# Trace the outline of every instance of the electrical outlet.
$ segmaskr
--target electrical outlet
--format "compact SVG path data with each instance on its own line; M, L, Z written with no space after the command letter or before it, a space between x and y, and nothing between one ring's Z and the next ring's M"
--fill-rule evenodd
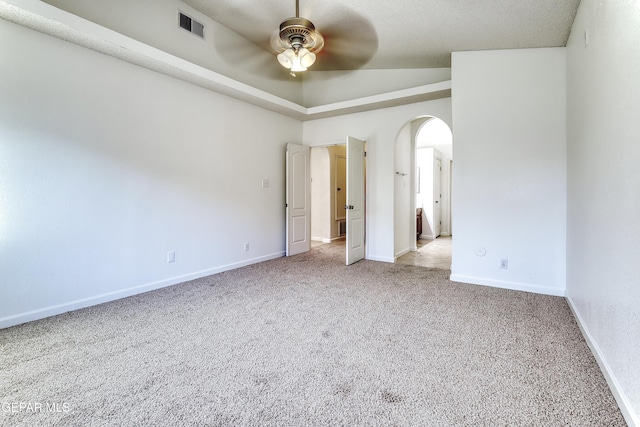
M504 258L502 259L500 259L500 269L508 269L508 259Z
M244 246L244 251L249 251L249 243L245 243Z
M171 263L175 262L175 251L171 251L167 252L167 263Z

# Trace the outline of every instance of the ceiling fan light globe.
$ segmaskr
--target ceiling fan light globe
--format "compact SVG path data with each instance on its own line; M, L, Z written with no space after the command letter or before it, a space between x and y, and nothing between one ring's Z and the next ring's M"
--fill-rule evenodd
M307 69L307 67L302 64L299 56L296 56L293 61L293 66L292 64L291 71L293 72L297 72L306 71Z
M297 60L296 55L293 49L289 48L290 49L287 49L283 52L277 55L277 58L280 64L284 67L290 69L293 67L295 59L296 60Z
M299 48L298 53L299 61L301 66L306 68L309 67L314 64L314 63L316 59L316 55L312 52L305 48Z

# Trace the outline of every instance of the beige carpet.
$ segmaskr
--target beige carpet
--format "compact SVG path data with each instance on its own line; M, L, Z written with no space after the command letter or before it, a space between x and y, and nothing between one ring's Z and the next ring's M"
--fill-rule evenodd
M561 298L448 282L448 271L367 261L344 267L343 245L321 245L308 254L274 260L168 288L0 331L0 426L100 426L104 425L229 426L432 426L524 425L621 426L625 423L565 301Z

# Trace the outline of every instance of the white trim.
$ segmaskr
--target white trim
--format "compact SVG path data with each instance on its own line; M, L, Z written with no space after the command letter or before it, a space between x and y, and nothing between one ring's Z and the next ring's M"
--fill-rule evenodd
M397 259L406 254L410 252L411 252L411 248L405 248L397 253L394 258L394 262L398 260Z
M452 281L478 285L507 289L529 292L540 294L556 296L565 296L565 289L558 288L542 285L526 283L503 281L488 279L479 277L475 277L456 274L452 274L449 279Z
M339 240L344 240L345 238L345 236L343 235L341 236L330 238L313 237L312 236L311 241L326 243L330 243Z
M391 263L395 263L395 258L386 257L380 256L371 255L367 255L365 258L365 259L375 261Z
M183 275L157 281L112 292L102 294L65 303L6 317L0 318L0 329L6 328L20 324L64 313L71 311L96 305L111 301L170 286L230 270L265 261L282 257L286 254L283 251L230 264L220 266Z
M571 298L567 295L566 299L580 329L584 338L596 360L607 382L625 420L630 427L640 427L640 416L634 412L632 405L624 392L596 342L590 333L584 321Z
M306 108L306 120L323 118L371 110L374 109L391 107L413 102L417 102L451 97L451 80L413 87L355 99Z
M345 235L340 235L342 236L339 236L327 239L325 239L321 240L325 243L329 243L340 240L346 240L346 239Z

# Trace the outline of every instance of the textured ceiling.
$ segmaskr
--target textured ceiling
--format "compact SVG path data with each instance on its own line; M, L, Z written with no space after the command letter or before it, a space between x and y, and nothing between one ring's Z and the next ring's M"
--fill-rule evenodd
M310 19L325 38L325 47L313 69L402 68L421 68L450 67L452 51L458 51L565 46L580 0L352 0L348 1L330 0L300 0L300 16ZM182 0L187 4L269 51L270 39L284 19L295 16L295 0Z

